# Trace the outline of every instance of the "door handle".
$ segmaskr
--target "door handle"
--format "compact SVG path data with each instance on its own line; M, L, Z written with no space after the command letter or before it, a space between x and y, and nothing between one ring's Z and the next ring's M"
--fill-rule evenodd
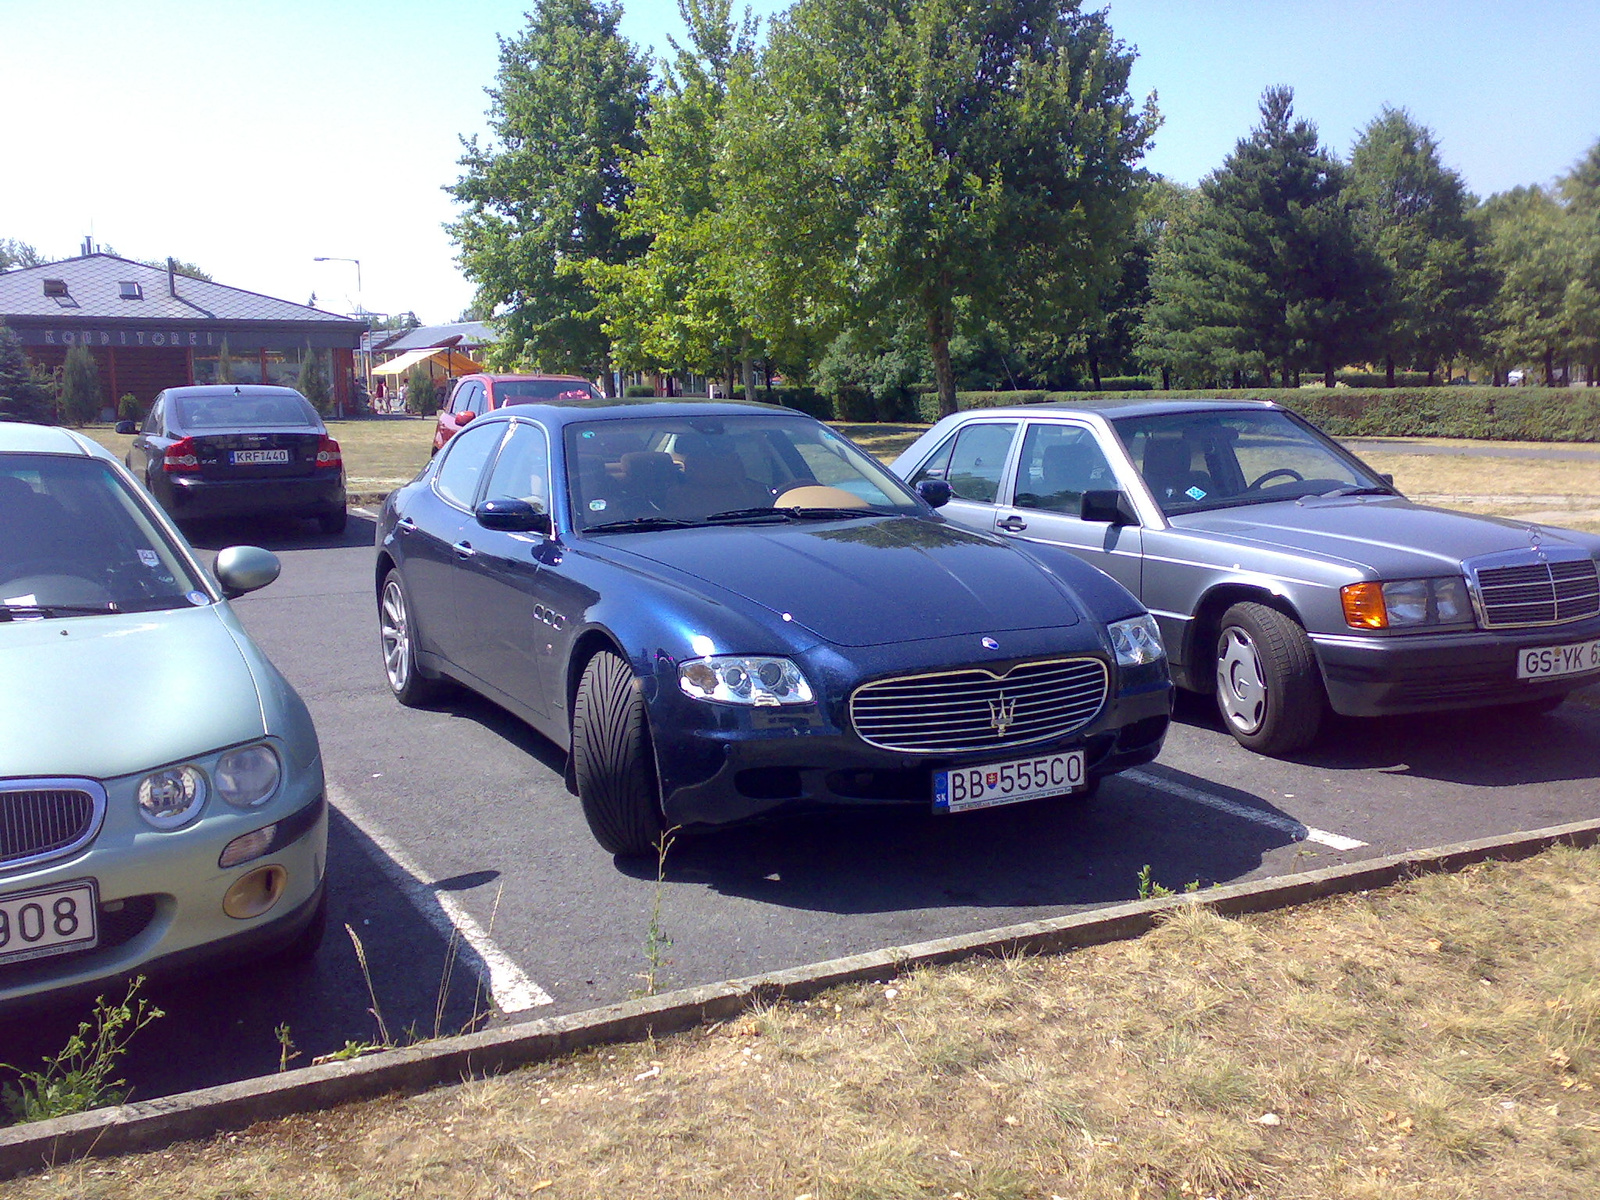
M1014 513L997 522L997 527L1008 532L1021 532L1027 528L1027 523L1019 516Z
M397 523L397 527L402 529L411 530L416 528L416 520L408 515L399 519Z
M458 557L464 559L469 559L478 553L469 542L463 541L454 544L452 548Z

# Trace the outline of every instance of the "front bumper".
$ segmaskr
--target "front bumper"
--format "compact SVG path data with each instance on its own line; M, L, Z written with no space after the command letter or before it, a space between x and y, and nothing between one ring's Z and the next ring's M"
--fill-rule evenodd
M1450 633L1368 637L1312 634L1331 707L1344 716L1370 716L1494 706L1541 700L1600 681L1600 673L1590 672L1543 679L1518 679L1517 666L1520 653L1528 649L1576 644L1600 638L1600 617L1563 625L1510 630L1474 630Z
M112 836L112 819L93 842L73 857L0 877L0 893L22 892L93 878L99 893L99 942L94 948L0 966L0 1013L40 998L86 993L108 981L139 973L150 974L265 955L290 943L312 920L324 892L328 822L327 805L320 789L309 803L280 814L227 813L225 821L203 816L189 829L165 833L148 832L131 839ZM261 868L276 865L287 873L281 894L268 910L250 918L232 918L222 910L223 897L237 880ZM281 843L262 856L228 869L217 866L223 848L242 833L271 824L282 826Z
M1164 662L1131 671L1113 669L1106 702L1089 724L1057 739L1009 748L954 755L904 753L870 746L850 729L844 711L850 688L833 678L818 691L824 700L809 706L750 708L691 700L678 691L674 664L646 684L664 813L668 826L727 824L784 811L830 806L933 808L933 773L940 769L1000 762L1082 748L1091 780L1153 760L1160 751L1170 719L1173 691ZM925 664L893 664L902 671L956 665L934 653ZM801 661L814 685L831 673L813 661ZM1058 643L1031 657L1065 653ZM855 677L855 683L890 672L877 671Z
M183 476L171 477L169 513L176 519L222 518L274 514L303 517L312 517L343 510L346 504L346 492L342 472L325 475L282 479L212 480Z

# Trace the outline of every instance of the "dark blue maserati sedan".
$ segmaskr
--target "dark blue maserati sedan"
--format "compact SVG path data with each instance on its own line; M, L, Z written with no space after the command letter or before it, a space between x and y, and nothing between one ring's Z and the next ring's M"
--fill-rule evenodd
M652 852L666 828L722 824L814 805L918 805L938 814L1092 791L1103 776L1154 758L1166 734L1172 697L1166 658L1154 619L1123 586L1062 548L1011 543L949 523L934 510L951 494L942 480L911 489L834 430L796 411L762 404L573 399L492 412L463 429L414 481L387 497L378 522L374 581L386 678L401 704L426 703L448 678L508 709L568 752L567 779L600 846L622 856Z

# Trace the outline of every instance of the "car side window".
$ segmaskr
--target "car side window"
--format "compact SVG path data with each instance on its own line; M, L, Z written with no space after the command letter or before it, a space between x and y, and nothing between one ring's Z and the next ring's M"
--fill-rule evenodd
M157 397L145 419L141 432L146 435L157 435L160 430L165 408L165 393Z
M956 435L945 476L957 498L980 503L993 503L997 496L1001 477L1017 426L1015 422L983 422L967 425Z
M1065 424L1030 423L1025 433L1015 486L1014 503L1016 507L1058 512L1076 516L1080 510L1084 491L1115 488L1114 474L1093 433L1085 427Z
M909 481L912 486L929 479L943 480L947 478L950 460L957 434L952 434L943 441L930 458L926 460Z
M529 501L542 511L549 512L548 471L549 456L546 437L542 429L534 425L518 422L514 426L495 463L485 495L486 499L519 499Z
M445 500L464 509L471 509L479 482L505 430L503 425L496 424L468 428L451 439L444 453L445 457L436 475L434 485L436 491Z

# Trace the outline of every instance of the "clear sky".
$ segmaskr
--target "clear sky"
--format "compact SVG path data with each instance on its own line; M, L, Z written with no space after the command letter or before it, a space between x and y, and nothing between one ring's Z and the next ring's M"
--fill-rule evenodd
M497 65L497 36L521 29L527 2L497 0L0 0L0 236L28 241L51 259L77 254L85 236L128 257L190 260L228 284L334 310L414 311L427 323L452 320L472 299L442 227L455 213L442 187L458 178L459 137L484 130L485 93ZM1564 174L1600 136L1600 0L1085 0L1085 8L1108 7L1115 34L1139 51L1132 89L1139 99L1154 90L1165 121L1146 165L1191 185L1217 166L1255 122L1262 89L1279 83L1295 88L1297 113L1316 122L1326 143L1343 154L1384 103L1404 108L1436 134L1446 160L1480 196ZM624 34L660 51L680 28L675 0L624 0ZM758 14L783 10L778 0L755 0Z

